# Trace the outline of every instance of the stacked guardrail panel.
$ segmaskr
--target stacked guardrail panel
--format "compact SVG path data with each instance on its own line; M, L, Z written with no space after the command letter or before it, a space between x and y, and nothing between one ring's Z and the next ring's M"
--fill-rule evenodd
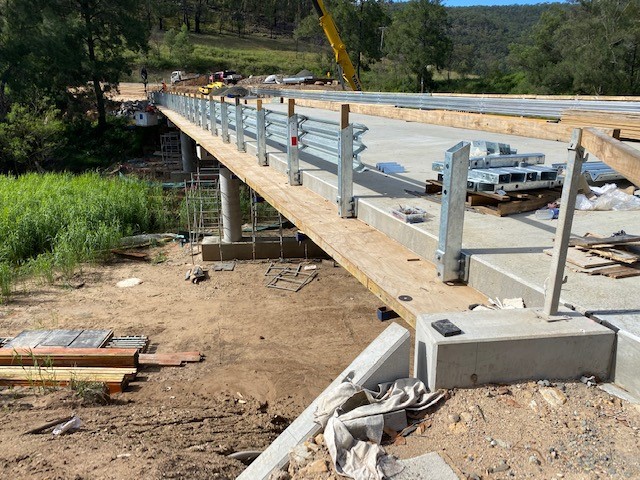
M467 181L467 189L474 191L487 192L529 190L543 188L552 188L563 185L563 178L559 177L557 168L545 166L545 155L540 153L519 154L508 145L491 142L479 141L472 141L471 152ZM438 172L442 172L444 168L444 162L433 162L432 169Z

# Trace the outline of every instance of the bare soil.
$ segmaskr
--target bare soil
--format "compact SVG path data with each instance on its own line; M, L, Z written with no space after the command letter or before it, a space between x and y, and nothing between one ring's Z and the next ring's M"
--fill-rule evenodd
M207 356L203 362L182 367L145 368L126 393L113 395L109 405L91 404L68 389L16 388L0 387L0 467L3 477L17 479L236 478L245 465L226 456L236 451L264 449L386 326L374 317L380 302L344 270L318 261L318 278L295 294L265 287L267 262L239 262L233 272L209 272L210 278L197 286L183 279L191 264L189 249L172 244L149 250L149 258L161 263L115 260L108 265L86 267L69 284L83 287L75 289L59 279L55 285L24 284L9 304L0 306L0 336L12 336L27 328L113 328L117 335L148 335L156 352L199 350ZM519 478L640 478L640 408L580 382L552 383L548 386L532 382L449 391L447 399L420 421L418 428L406 436L385 437L387 451L403 459L431 451L439 452L461 478L488 479ZM315 452L308 463L292 465L293 479L337 479L323 445L309 446ZM55 439L50 433L24 435L25 431L74 412L83 420L81 430ZM115 282L132 277L140 278L144 283L130 288L118 289ZM549 404L550 391L558 401Z
M163 263L120 260L104 266L86 267L70 284L85 283L80 289L65 287L61 280L52 285L25 284L8 305L0 305L0 337L14 336L24 329L85 328L111 328L119 335L148 335L156 352L201 351L207 358L199 364L141 370L140 378L125 393L113 395L110 406L87 405L67 389L55 392L38 388L0 388L0 466L3 478L100 479L144 478L234 478L245 466L225 456L232 452L263 449L386 327L375 318L378 301L343 269L320 263L316 280L295 293L265 287L267 262L240 262L232 272L209 272L211 278L197 285L184 280L186 271L191 268L190 250L175 243L150 251L150 257ZM78 432L55 439L51 434L23 435L26 430L67 415L75 411L84 424ZM116 288L117 281L132 277L140 278L144 283L130 288Z

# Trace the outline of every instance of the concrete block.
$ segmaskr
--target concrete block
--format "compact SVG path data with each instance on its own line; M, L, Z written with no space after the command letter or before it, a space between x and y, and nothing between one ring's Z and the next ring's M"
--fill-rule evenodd
M392 476L392 480L458 480L459 477L437 452L432 452L413 458L400 460L400 463L405 467L403 471L396 475Z
M539 310L531 309L466 312L421 315L417 321L414 375L422 380L431 390L441 388L466 387L490 383L505 383L540 378L563 379L578 378L584 374L595 375L602 380L607 379L610 374L615 332L575 312L565 309L560 312L569 319L552 322L548 322L539 316ZM448 319L463 331L460 335L445 337L432 328L431 322Z
M409 374L410 346L410 334L408 330L399 325L394 323L386 329L324 390L323 394L348 379L366 388L375 389L379 383L394 381L399 378L406 378ZM241 480L266 480L272 471L288 464L288 454L292 448L320 432L320 426L313 421L318 399L316 398L292 424L250 465L237 478Z
M626 331L621 330L617 332L615 355L612 378L613 382L627 391L636 398L640 399L640 338Z
M298 243L293 237L283 238L282 250L278 239L269 239L265 238L257 239L254 253L254 246L250 240L230 243L223 242L221 246L217 236L203 238L201 245L202 255L203 261L240 260L261 259L276 259L284 255L284 258L320 258L327 257L326 253L312 241L308 239Z

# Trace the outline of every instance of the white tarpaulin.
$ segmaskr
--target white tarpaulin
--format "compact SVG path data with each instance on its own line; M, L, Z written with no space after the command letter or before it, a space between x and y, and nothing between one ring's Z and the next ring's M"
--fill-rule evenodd
M362 480L381 480L400 472L403 467L387 454L380 445L385 424L385 416L390 419L392 412L421 411L426 409L440 401L444 394L440 392L429 393L426 387L420 380L413 378L405 378L392 383L380 384L378 393L371 391L349 382L342 383L319 399L315 421L323 427L325 440L336 469L339 474Z

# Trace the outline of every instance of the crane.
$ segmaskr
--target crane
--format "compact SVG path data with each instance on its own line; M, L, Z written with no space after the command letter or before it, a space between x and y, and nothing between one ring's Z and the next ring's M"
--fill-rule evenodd
M344 79L351 87L355 91L362 91L362 86L352 62L347 52L345 44L342 41L332 16L327 10L324 5L323 0L312 0L313 3L319 17L320 24L334 52L336 61L340 68Z

